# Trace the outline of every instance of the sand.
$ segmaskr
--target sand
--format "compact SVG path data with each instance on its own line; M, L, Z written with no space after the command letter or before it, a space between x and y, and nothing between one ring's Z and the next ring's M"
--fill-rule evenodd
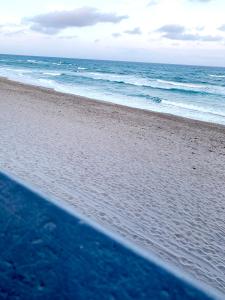
M0 78L0 169L14 175L48 195L71 204L78 211L150 252L190 274L195 278L225 292L225 131L225 127L121 106L96 101L80 97L58 93L51 90L19 84Z

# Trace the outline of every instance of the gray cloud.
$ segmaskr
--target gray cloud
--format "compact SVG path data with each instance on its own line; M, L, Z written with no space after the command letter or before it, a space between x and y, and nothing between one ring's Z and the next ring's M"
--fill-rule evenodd
M167 24L169 25L165 25L159 28L157 31L164 33L181 33L185 31L185 27L180 25L172 24Z
M6 23L4 24L0 24L0 28L10 27L14 27L18 26L18 24L10 23Z
M197 34L181 33L167 33L163 36L169 39L175 40L198 41L206 41L210 42L215 41L222 41L223 39L224 38L220 36L202 35Z
M24 31L26 30L20 29L22 30L19 30L7 32L4 33L5 36L9 37L13 36L12 37L16 36L27 33Z
M206 28L203 26L197 26L196 29L198 31L202 31Z
M5 36L7 37L11 37L15 36L22 35L26 34L26 28L23 27L17 24L9 23L5 24L0 24L0 34Z
M222 31L225 31L225 24L221 26L218 28L218 29Z
M214 0L188 0L191 2L196 2L205 3L213 1Z
M163 34L162 36L168 39L174 40L187 41L202 41L207 42L222 41L224 38L221 36L202 35L189 33L188 34L187 30L184 26L172 24L171 24L160 27L157 31L162 33Z
M74 35L73 35L70 35L66 36L60 36L57 38L68 40L76 39L79 37Z
M120 37L122 35L119 33L113 33L112 36L116 38Z
M158 0L151 0L148 4L147 6L149 7L152 6L159 4L160 1Z
M131 30L127 30L124 32L130 34L135 35L140 35L142 33L140 28L138 27L135 28Z
M128 16L120 16L114 13L103 13L92 7L84 7L69 11L60 11L52 12L35 16L25 20L31 23L31 29L37 31L48 34L55 34L64 29L72 27L84 27L91 26L95 25L99 23L118 23L123 20L128 18Z

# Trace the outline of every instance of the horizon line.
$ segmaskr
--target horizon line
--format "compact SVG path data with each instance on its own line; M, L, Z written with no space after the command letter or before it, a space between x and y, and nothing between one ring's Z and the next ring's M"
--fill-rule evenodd
M159 62L141 61L122 60L110 59L106 59L88 58L80 58L76 57L58 56L41 55L27 54L20 54L4 53L0 53L0 55L17 56L39 57L46 58L53 58L66 59L85 60L92 60L99 61L112 62L131 63L150 64L156 64L171 65L178 66L197 67L216 68L220 68L224 69L225 67L225 66L211 65L186 64L174 63L165 63Z

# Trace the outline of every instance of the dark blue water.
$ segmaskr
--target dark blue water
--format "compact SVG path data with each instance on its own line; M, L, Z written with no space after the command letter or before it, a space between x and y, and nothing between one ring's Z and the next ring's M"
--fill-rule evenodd
M4 76L11 79L23 82L52 88L58 91L66 92L80 95L133 107L168 113L201 120L218 123L225 124L225 68L174 65L107 61L85 60L61 58L33 57L26 56L0 55L0 76Z

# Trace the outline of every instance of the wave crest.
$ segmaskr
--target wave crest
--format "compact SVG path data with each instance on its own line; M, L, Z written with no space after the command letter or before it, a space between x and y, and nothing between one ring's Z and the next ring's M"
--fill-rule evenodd
M210 77L219 78L225 78L225 75L221 75L209 74Z

